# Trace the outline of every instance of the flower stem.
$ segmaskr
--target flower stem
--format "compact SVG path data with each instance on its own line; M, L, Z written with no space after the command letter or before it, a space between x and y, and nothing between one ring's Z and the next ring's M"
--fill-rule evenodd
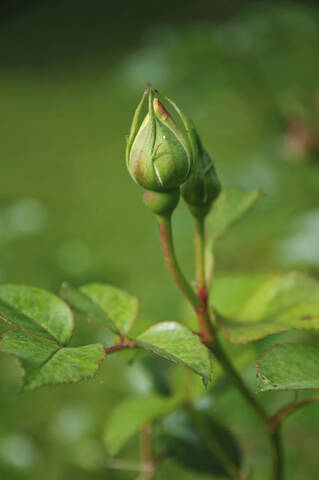
M198 318L201 330L202 339L204 343L208 343L212 341L212 336L207 314L207 300L206 289L203 289L200 295L197 295L181 270L177 261L173 240L171 221L171 216L157 216L163 253L166 264L175 282L192 306Z
M206 286L205 261L205 218L200 219L196 218L195 222L195 247L196 269L197 288L199 297L204 290L206 299L205 303L206 309L203 313L203 317L207 322L209 326L207 326L212 334L212 341L206 345L212 352L223 368L226 374L232 382L235 387L244 399L248 402L265 426L273 452L273 476L274 480L281 480L283 471L282 456L282 449L281 438L279 428L275 431L271 429L272 418L267 413L257 400L236 370L233 364L227 355L222 345L219 340L216 329L210 318L208 303L208 290Z
M275 431L271 428L272 423L272 419L260 404L240 376L224 350L222 345L219 340L216 327L212 322L210 317L208 303L208 292L205 277L205 228L204 219L196 219L195 239L196 277L197 291L197 295L179 267L177 260L173 241L171 221L171 216L157 216L164 258L173 279L192 306L196 313L201 331L201 336L202 340L212 352L223 368L226 374L230 379L241 395L250 405L259 417L265 426L271 444L273 455L273 480L282 480L282 451L281 438L279 429Z
M268 427L268 423L269 419L267 413L263 408L257 401L255 397L244 382L236 370L233 364L227 355L221 344L217 335L216 334L214 342L209 348L222 366L225 372L239 392L243 398L247 401L257 414L265 425Z
M258 402L255 397L236 370L233 364L227 355L222 346L217 335L215 335L213 344L208 346L219 362L222 366L226 374L240 394L246 400L265 426L266 430L272 450L273 464L273 480L282 480L283 476L283 455L282 448L281 433L279 429L273 430L272 425L272 419Z
M171 223L171 217L157 216L158 221L164 258L171 274L176 283L194 308L198 318L201 330L203 340L211 350L222 365L227 374L241 394L251 405L263 421L268 427L268 417L266 413L245 384L235 369L232 363L228 358L218 338L216 330L210 319L208 307L208 294L206 286L205 275L204 242L204 220L196 220L195 246L196 250L196 265L197 295L183 274L178 264L176 257L173 241Z
M205 222L204 217L195 217L195 247L196 283L197 295L202 301L202 309L196 311L199 324L201 331L203 342L208 345L213 343L215 332L213 332L213 327L209 317L208 302L208 292L205 274Z
M175 282L185 296L191 304L195 310L203 305L202 303L185 277L180 268L177 261L175 250L173 242L171 222L171 216L157 216L163 253L166 264Z
M196 278L197 292L204 290L206 290L205 267L205 223L204 218L199 218L195 217L195 250L196 272Z
M273 432L269 432L269 438L271 443L273 454L273 476L274 480L282 480L283 476L283 454L282 441L280 429Z

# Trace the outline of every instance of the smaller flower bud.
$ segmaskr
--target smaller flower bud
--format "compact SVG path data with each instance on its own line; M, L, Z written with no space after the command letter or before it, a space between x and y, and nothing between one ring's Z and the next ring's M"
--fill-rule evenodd
M133 121L130 134L127 145L126 156L127 165L129 172L134 180L143 187L148 190L162 192L167 192L178 189L188 176L192 165L192 151L187 137L188 133L181 131L176 122L158 98L154 98L152 89L149 86L137 108ZM139 119L143 104L146 98L148 98L148 112L140 126ZM176 120L181 119L179 110L175 109L176 116Z
M200 218L206 216L214 201L218 196L221 191L221 186L213 163L208 153L203 146L199 136L193 126L191 130L193 143L194 157L192 171L186 182L182 185L181 190L182 195L193 215Z

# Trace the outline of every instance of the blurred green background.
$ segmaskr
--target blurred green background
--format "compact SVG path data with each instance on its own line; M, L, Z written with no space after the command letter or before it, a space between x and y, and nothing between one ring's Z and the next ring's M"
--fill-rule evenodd
M315 2L191 1L169 0L157 2L47 0L34 2L8 1L1 6L0 35L0 281L8 283L24 283L47 288L57 293L60 283L66 279L76 285L94 280L111 283L142 297L141 317L147 322L181 319L183 308L181 295L170 280L160 254L160 246L154 219L141 203L141 190L129 179L124 162L124 139L137 103L148 80L175 100L194 119L208 151L212 154L223 186L262 187L266 194L256 209L217 246L217 272L244 271L264 272L300 268L319 274L319 75L319 10ZM164 360L155 366L137 363L129 367L116 355L107 360L92 382L17 394L21 372L12 358L0 356L0 480L134 479L138 474L125 468L114 469L102 442L102 430L112 408L126 396L166 390L165 381L154 384L150 371L155 369L166 375L168 368ZM237 434L255 467L256 480L269 480L268 447L258 420L221 378L211 392L216 411ZM285 428L287 480L318 480L319 410L315 405L291 417ZM189 276L193 275L192 221L182 204L175 215L175 234L179 257ZM287 339L304 338L305 333L278 335L249 347L231 347L235 356L248 358L243 372L254 387L254 357L267 345ZM79 318L74 341L80 344L103 339L103 332ZM158 475L158 479L182 478L186 480L207 479L167 461ZM270 411L292 398L292 393L260 396ZM134 462L139 451L134 439L121 456Z

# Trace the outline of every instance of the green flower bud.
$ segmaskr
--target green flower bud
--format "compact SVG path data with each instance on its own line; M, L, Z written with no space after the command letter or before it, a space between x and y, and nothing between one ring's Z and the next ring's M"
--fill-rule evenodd
M192 150L189 143L187 130L182 132L171 115L159 100L155 98L152 90L149 86L136 110L127 144L126 159L128 170L134 180L143 187L148 190L162 192L167 192L178 189L181 184L187 179L192 165ZM142 123L139 122L141 111L146 98L148 98L148 111ZM174 108L176 115L176 120L180 119L184 126L184 117L181 117L180 111L169 101Z
M194 158L192 171L188 179L181 187L181 192L184 199L193 214L198 217L202 217L206 215L210 209L214 201L218 196L221 191L221 186L213 163L210 156L203 146L199 136L194 127L191 128L192 142L194 153Z

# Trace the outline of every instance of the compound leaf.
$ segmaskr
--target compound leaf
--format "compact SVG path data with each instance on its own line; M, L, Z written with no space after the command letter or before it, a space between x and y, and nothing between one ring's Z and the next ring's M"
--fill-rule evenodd
M105 354L103 345L99 344L88 345L81 347L68 348L60 347L54 342L47 339L31 335L19 330L15 330L5 334L0 344L0 350L16 357L24 371L23 390L32 390L38 387L46 385L53 385L65 383L71 383L90 378L94 375L103 359Z

